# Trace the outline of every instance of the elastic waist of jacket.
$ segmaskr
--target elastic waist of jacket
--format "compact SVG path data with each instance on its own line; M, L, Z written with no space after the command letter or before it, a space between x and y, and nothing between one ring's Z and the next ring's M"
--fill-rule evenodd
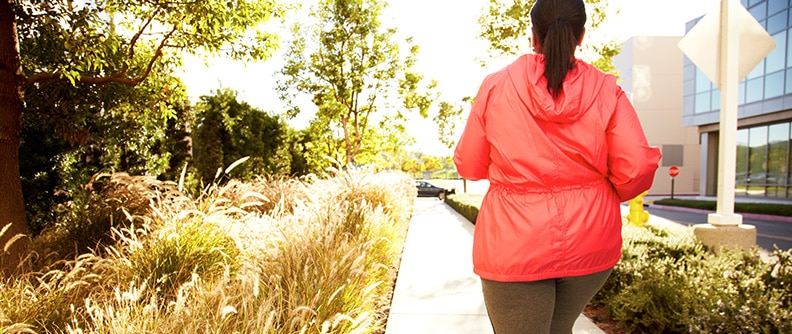
M520 185L499 183L491 183L489 187L490 191L518 194L541 194L556 193L570 191L579 191L585 189L592 189L604 186L610 186L606 180L593 180L585 183L575 184L554 186L532 185L528 186L524 185Z

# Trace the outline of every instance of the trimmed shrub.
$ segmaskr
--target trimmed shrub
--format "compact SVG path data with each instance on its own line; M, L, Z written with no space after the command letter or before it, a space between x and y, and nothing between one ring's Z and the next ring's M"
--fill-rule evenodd
M475 224L483 196L484 195L458 194L446 196L445 202L456 211L472 223Z

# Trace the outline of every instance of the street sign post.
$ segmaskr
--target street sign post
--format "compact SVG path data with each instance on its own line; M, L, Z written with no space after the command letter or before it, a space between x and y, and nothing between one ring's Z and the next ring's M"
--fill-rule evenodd
M676 166L670 166L668 170L669 175L671 178L671 199L674 199L674 187L675 179L679 174L679 168Z
M756 227L742 224L742 216L734 213L736 162L736 136L738 121L738 105L737 90L739 82L775 48L775 41L767 32L737 0L721 0L720 10L709 13L698 22L679 43L679 47L688 57L721 91L721 104L719 130L719 146L717 184L717 203L716 212L708 215L708 224L698 224L694 226L694 233L700 242L714 249L736 246L746 250L756 244Z
M759 22L741 5L739 0L721 0L720 8L704 16L679 43L680 50L721 90L721 104L719 130L719 155L717 181L717 212L708 216L709 224L721 226L739 226L742 222L742 216L734 214L734 195L735 191L737 114L738 108L737 89L739 82L775 48L776 43Z

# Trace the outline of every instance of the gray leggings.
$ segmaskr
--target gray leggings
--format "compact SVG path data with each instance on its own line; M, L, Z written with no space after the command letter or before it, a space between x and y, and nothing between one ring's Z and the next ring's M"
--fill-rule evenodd
M481 279L486 308L495 334L561 333L570 334L576 320L590 300L603 285L612 272L612 268L601 272L589 275L577 277L568 277L529 282L500 282Z

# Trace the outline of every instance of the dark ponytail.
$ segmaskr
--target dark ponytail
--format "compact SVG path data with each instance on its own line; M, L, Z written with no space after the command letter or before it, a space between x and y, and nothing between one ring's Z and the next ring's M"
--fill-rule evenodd
M544 75L548 82L547 89L554 98L558 98L562 89L563 83L569 70L573 68L575 63L574 52L584 32L586 20L585 5L583 0L537 0L530 13L533 29L545 58L545 64Z

